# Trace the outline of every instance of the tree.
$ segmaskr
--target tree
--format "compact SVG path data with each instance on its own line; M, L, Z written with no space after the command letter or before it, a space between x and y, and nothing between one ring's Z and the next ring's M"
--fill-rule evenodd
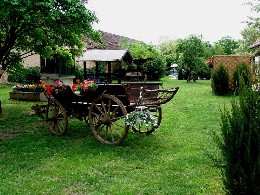
M260 32L256 27L252 26L246 26L241 32L241 34L243 38L242 40L239 40L239 48L235 51L238 53L252 53L252 50L250 50L250 46L256 41L256 39L260 37Z
M248 1L247 4L251 7L251 11L257 13L259 13L260 11L260 1L258 0L250 0L252 1ZM249 15L249 21L248 19L247 23L249 26L253 26L259 29L258 30L260 29L260 17L250 17Z
M178 61L176 54L177 42L176 40L172 40L168 39L164 41L159 43L157 47L158 50L163 54L166 61L166 65L168 71L169 70L172 68L170 67L173 63L177 63L178 65L178 63L177 59Z
M190 73L197 73L201 70L205 69L205 49L204 44L200 37L194 35L190 35L190 36L184 39L181 39L177 41L177 46L176 51L180 65L179 68L181 72L181 69L187 70L186 71L188 79L190 81L189 77Z
M99 38L99 33L93 30L92 23L97 21L96 15L85 7L87 1L77 0L11 0L0 0L0 66L2 66L2 70L6 70L8 66L20 63L22 59L33 53L37 53L46 58L51 58L53 51L60 47L59 52L63 51L64 55L71 56L70 53L74 55L79 54L84 45L82 41L84 35L96 40ZM63 48L70 48L68 53L68 49Z
M233 39L229 36L224 36L226 37L222 37L219 41L218 40L215 44L216 47L219 46L222 48L223 48L224 54L230 55L231 54L235 54L235 50L239 47L238 41L237 41Z
M258 17L248 17L248 21L246 21L247 25L241 32L241 34L243 38L242 40L239 40L240 45L238 49L237 48L237 52L242 53L251 53L254 51L250 49L250 47L256 40L256 39L260 37L260 18ZM251 11L257 13L259 13L260 11L260 5L259 1L253 0L251 2L247 2L247 4L251 7Z
M166 64L165 60L163 56L154 46L145 44L141 42L131 43L123 42L125 43L121 43L121 47L129 50L133 58L134 59L143 59L145 60L141 60L141 64L139 61L139 71L141 71L143 75L146 75L148 80L159 80L165 75L166 71Z

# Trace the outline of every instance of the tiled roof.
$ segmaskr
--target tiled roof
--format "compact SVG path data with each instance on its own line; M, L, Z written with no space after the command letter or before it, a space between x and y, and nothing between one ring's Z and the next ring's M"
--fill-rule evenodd
M97 43L91 40L87 37L85 37L84 41L86 44L86 49L107 49L111 50L116 49L124 49L120 47L120 45L121 41L125 39L129 42L131 43L138 42L142 42L140 41L126 37L110 33L102 31L100 31L102 34L101 38L100 43Z

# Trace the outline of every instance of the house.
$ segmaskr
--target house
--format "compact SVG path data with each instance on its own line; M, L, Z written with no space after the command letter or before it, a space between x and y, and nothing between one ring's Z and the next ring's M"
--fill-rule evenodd
M251 49L259 48L260 50L260 36L257 40L256 38L256 41L250 46L248 47Z
M60 70L63 63L59 56L55 55L53 59L48 59L40 58L42 57L38 54L31 53L25 58L23 60L24 67L41 67L41 70L43 79L48 79L46 78L52 77L55 79L59 78L62 75L72 75L73 73L72 69L66 68L62 68L62 73ZM95 42L91 40L87 37L82 38L86 44L85 51L91 49L102 49L115 50L122 49L120 45L122 41L126 40L126 41L130 43L141 42L141 41L118 35L102 31L100 31L101 33L101 39L99 43ZM87 62L87 68L95 66L95 62ZM80 57L75 58L75 63L78 64L83 67L83 62L79 62L78 60ZM7 79L7 75L4 75L2 79L0 81L5 82ZM66 76L70 79L70 81L73 76Z

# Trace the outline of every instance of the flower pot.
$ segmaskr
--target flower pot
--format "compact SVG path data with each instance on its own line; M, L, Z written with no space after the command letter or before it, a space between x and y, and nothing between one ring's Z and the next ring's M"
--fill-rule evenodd
M14 92L9 92L10 99L20 100L31 101L47 101L47 98L45 96L43 92L28 92L12 91Z

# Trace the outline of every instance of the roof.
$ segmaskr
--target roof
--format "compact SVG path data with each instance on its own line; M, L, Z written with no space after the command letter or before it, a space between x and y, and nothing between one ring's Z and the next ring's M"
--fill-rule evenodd
M258 38L253 44L248 47L251 49L255 48L260 47L260 38Z
M127 50L112 50L94 49L88 49L79 59L79 61L83 62L86 61L100 61L111 62L120 61L131 62L132 60L132 58L130 54Z
M102 31L100 31L101 33L101 39L99 43L93 41L87 37L84 37L84 41L86 44L86 48L89 49L114 49L122 49L120 45L122 41L123 40L127 40L127 42L132 43L139 42L144 43L142 42L137 40L122 36L106 32Z

